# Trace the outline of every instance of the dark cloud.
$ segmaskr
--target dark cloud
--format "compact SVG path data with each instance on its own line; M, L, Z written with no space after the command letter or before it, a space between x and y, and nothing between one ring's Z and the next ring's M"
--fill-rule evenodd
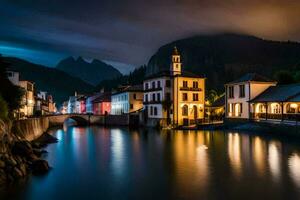
M54 0L35 0L27 1L17 0L13 1L7 0L0 0L0 41L15 47L36 51L49 52L50 58L52 54L64 56L69 55L92 57L136 66L145 63L158 47L173 40L201 33L210 33L230 31L250 34L270 39L287 40L300 40L300 1L294 0L206 0L151 0L146 1L140 0L74 0L70 1ZM52 64L57 62L57 55Z

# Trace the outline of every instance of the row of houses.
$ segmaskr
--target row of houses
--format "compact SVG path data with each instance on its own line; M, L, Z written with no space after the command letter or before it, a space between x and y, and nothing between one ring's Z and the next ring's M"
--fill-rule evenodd
M120 87L117 92L111 93L106 93L102 92L91 95L84 95L76 94L70 97L68 102L65 102L61 112L72 113L79 113L83 114L87 113L104 115L103 114L119 115L124 114L137 114L142 115L144 123L153 126L159 125L164 126L171 124L182 125L186 125L195 124L202 121L204 117L205 89L205 79L204 77L187 72L182 72L182 66L181 57L176 47L175 46L171 59L170 69L147 77L145 79L141 85L127 86Z
M56 110L56 105L53 99L52 95L45 91L37 91L35 87L35 83L31 81L27 80L21 80L20 77L20 73L16 71L10 69L8 70L7 71L7 76L11 83L23 89L24 93L24 94L21 101L21 105L20 109L14 112L15 117L19 119L30 117L36 115L47 115L56 113L57 109Z
M300 84L278 85L277 82L270 79L254 73L250 73L234 81L230 82L225 85L226 96L225 101L225 108L226 118L232 120L246 120L250 119L255 120L278 120L282 121L285 120L290 121L300 120Z

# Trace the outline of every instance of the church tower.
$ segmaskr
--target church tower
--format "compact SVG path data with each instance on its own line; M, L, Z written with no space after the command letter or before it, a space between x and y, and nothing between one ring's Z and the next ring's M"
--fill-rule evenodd
M175 45L172 55L172 60L170 68L171 74L172 75L180 75L181 73L181 68L182 64L181 61L181 57L178 51L176 46Z

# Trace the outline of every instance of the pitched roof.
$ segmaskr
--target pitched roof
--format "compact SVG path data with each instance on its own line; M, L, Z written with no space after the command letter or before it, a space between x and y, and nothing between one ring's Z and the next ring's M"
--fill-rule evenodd
M110 92L106 92L104 93L100 93L102 94L98 95L98 97L91 101L94 103L106 102L110 102L111 100L111 94Z
M249 81L256 82L277 82L275 81L263 76L256 73L248 73L238 79L228 83L226 84L231 84L245 82L251 82Z
M296 101L296 102L300 101L300 84L291 84L287 85L283 85L273 86L270 87L262 93L250 101L251 102L279 102Z
M117 92L113 93L113 95L118 94L125 92L143 92L143 85L141 84L139 85L127 86L120 88Z

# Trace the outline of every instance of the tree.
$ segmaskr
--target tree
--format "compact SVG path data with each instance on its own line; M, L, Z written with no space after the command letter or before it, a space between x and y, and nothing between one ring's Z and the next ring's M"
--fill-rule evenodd
M300 83L300 71L297 71L294 76L294 78L295 82Z
M213 90L209 90L211 91L208 91L206 99L209 105L210 105L214 102L220 97L217 92L218 91Z
M277 84L288 84L295 83L295 80L291 72L284 70L279 70L281 71L277 71L274 75L275 80L279 83Z
M13 85L8 79L6 73L7 70L10 66L10 64L5 62L0 54L0 94L4 100L7 104L9 112L11 112L19 108L20 108L22 98L24 94L24 91L18 86Z
M6 102L2 97L1 95L0 98L0 119L2 120L6 120L8 117L8 106Z

